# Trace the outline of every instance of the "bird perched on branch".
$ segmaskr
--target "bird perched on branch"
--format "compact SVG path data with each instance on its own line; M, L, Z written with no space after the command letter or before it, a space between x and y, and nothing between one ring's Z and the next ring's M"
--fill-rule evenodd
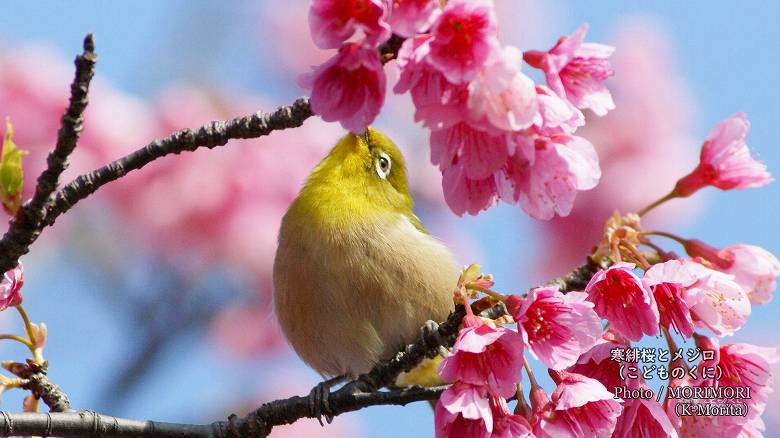
M275 309L283 332L301 359L324 377L344 376L353 377L369 371L376 362L390 358L405 345L414 341L422 326L429 320L440 321L445 319L453 308L452 293L458 280L458 269L451 252L439 241L427 233L421 222L413 213L413 201L408 188L404 159L398 149L386 135L370 127L364 135L346 134L313 171L282 221L274 266Z

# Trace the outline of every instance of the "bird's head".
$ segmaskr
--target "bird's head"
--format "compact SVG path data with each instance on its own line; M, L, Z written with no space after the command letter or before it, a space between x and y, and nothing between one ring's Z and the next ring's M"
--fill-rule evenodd
M300 197L316 197L316 203L331 208L343 208L351 214L369 215L373 212L383 212L392 211L404 214L412 213L413 201L409 192L404 159L396 145L383 133L373 128L368 128L365 134L357 135L350 133L341 138L328 155L312 172Z

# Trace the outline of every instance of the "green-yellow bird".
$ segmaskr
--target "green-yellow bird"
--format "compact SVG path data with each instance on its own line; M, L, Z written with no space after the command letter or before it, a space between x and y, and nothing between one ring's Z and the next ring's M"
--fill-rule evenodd
M427 320L443 321L453 308L452 293L457 283L458 269L452 254L440 241L429 235L413 212L413 200L409 192L404 159L389 137L370 127L363 136L345 135L313 172L283 218L274 266L275 309L283 332L298 355L311 367L325 377L354 376L369 371L377 361L390 358L404 345L413 342Z

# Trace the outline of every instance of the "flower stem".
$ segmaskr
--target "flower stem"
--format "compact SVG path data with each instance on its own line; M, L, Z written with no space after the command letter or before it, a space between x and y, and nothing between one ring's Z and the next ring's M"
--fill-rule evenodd
M467 289L475 290L486 294L502 302L507 300L507 296L496 291L486 288L471 284L466 286Z
M666 327L661 327L662 332L666 340L668 346L670 350L670 354L672 354L678 350L678 346L674 340ZM689 369L684 359L679 359L682 364L682 366L687 372Z
M524 357L524 360L523 365L529 378L529 380L531 384L532 389L540 386L533 373L527 358Z
M640 234L643 235L655 235L665 237L673 240L685 246L687 239L685 239L672 233L667 232L663 231L653 230L651 231L641 231Z
M33 334L32 324L26 312L21 305L15 306L15 307L24 321L25 331L29 339L28 347L33 355L33 359L36 363L40 364L44 364L44 359L42 355L42 349L34 345L35 341Z
M664 196L643 208L637 213L640 217L645 215L650 211L669 200L679 197L673 189L673 191Z
M34 347L31 341L22 337L17 335L7 334L0 334L0 340L6 339L9 340L13 340L19 342L23 344L32 351Z
M627 243L623 246L628 249L640 263L642 265L642 269L646 270L650 269L651 265L643 255L632 245Z
M663 261L667 261L671 259L672 258L668 255L670 254L664 250L659 246L646 239L642 239L641 244L647 246L652 249L655 250L659 257L661 257Z

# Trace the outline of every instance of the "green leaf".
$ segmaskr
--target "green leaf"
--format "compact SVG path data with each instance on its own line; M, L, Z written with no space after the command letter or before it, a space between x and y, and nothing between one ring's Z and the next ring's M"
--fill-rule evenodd
M13 126L8 118L6 121L6 130L3 141L2 152L2 156L0 159L0 198L6 211L11 214L15 214L21 204L21 196L24 178L22 159L28 152L17 147L13 140Z

